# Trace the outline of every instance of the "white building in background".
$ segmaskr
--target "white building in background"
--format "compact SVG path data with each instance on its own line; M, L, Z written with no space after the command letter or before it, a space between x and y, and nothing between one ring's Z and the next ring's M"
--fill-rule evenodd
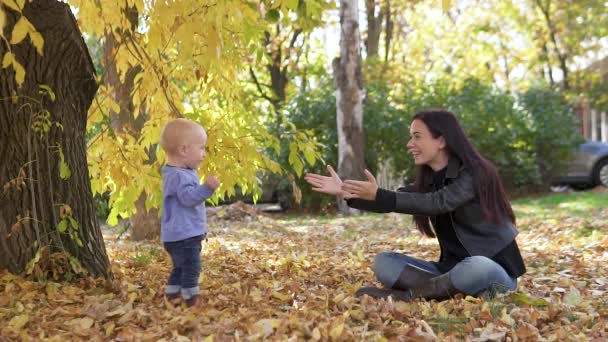
M592 108L585 98L580 104L577 113L581 121L580 132L586 140L608 142L608 107L602 108ZM608 56L589 65L585 70L589 72L599 72L604 83L608 84ZM608 93L604 96L608 97Z

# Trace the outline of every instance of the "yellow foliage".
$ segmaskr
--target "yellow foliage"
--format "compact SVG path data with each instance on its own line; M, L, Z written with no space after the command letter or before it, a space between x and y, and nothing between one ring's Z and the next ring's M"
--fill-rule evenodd
M245 95L241 79L259 49L268 23L264 18L267 8L276 8L287 19L290 12L298 9L299 0L228 0L220 2L209 0L183 0L146 2L142 0L110 1L70 0L69 4L75 11L81 31L90 36L102 37L112 33L116 43L110 53L121 83L138 67L138 74L134 77L129 108L122 108L112 87L105 85L103 77L98 78L99 90L88 115L88 126L93 136L88 147L91 188L96 193L111 191L110 203L112 207L109 222L116 223L118 216L128 216L134 212L134 202L143 191L147 194L146 206L158 207L160 203L160 167L164 161L164 155L157 146L162 125L175 117L184 117L200 123L208 130L208 157L200 168L201 180L215 173L222 183L213 201L226 194L234 194L237 186L246 191L259 195L258 177L264 172L282 173L282 166L273 160L268 150L279 156L281 140L290 139L289 162L300 176L305 164L312 164L318 159L317 144L313 137L289 126L281 137L270 135L263 123L265 114L253 112L254 106ZM20 15L10 34L10 44L24 44L27 35L38 54L43 55L44 38L24 15ZM109 126L111 113L122 113L129 110L132 120L146 116L142 130L135 131L127 127L122 133ZM13 66L17 83L21 85L25 78L25 70L9 50L2 58L2 68ZM0 27L5 26L5 10L21 12L27 0L0 0L6 6L0 13ZM138 13L137 27L133 27L131 14L134 8Z

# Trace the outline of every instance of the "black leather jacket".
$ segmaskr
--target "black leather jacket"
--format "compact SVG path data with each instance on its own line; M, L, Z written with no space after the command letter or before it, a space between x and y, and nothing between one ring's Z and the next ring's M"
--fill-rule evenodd
M413 187L409 186L392 191L378 188L375 201L370 201L358 199L348 200L349 206L363 210L377 212L394 212L407 214L429 216L432 220L437 214L450 213L456 235L463 246L472 256L479 255L491 258L514 240L518 232L514 224L507 218L500 224L489 222L483 218L482 210L471 173L462 166L459 160L451 158L447 167L445 179L446 185L440 190L427 193L414 192Z

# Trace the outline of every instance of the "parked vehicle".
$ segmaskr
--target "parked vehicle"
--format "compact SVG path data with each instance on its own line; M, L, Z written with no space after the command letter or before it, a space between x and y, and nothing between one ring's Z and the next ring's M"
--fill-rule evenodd
M569 163L565 174L556 178L552 182L552 186L557 186L568 185L576 190L581 190L600 185L608 187L608 143L604 142L595 142L589 141L580 145L578 150L574 155L573 159Z

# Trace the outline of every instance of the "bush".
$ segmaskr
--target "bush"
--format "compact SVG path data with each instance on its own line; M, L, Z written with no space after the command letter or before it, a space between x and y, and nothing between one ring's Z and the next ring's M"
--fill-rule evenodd
M564 168L566 163L570 159L574 147L584 140L575 128L579 126L578 120L563 95L552 90L540 88L532 88L518 97L530 128L530 134L527 138L532 148L536 162L544 184L546 184Z
M576 130L576 119L568 104L560 93L548 89L534 88L523 94L514 95L471 78L458 87L441 80L424 84L399 87L398 93L392 90L391 85L379 80L366 84L366 96L364 100L364 127L366 143L365 162L374 175L383 162L390 162L394 170L393 178L411 178L414 167L406 146L409 139L409 124L416 111L431 108L446 108L456 113L464 129L480 153L495 164L507 188L511 190L521 187L534 187L547 184L555 171L561 169L573 148L580 140ZM321 81L318 87L297 95L288 107L289 116L299 128L312 130L320 142L325 145L324 157L325 163L337 166L337 145L335 95L332 81L328 78ZM331 197L312 193L303 180L298 180L303 192L303 206L320 206L334 201ZM309 172L326 173L324 166L320 163Z

